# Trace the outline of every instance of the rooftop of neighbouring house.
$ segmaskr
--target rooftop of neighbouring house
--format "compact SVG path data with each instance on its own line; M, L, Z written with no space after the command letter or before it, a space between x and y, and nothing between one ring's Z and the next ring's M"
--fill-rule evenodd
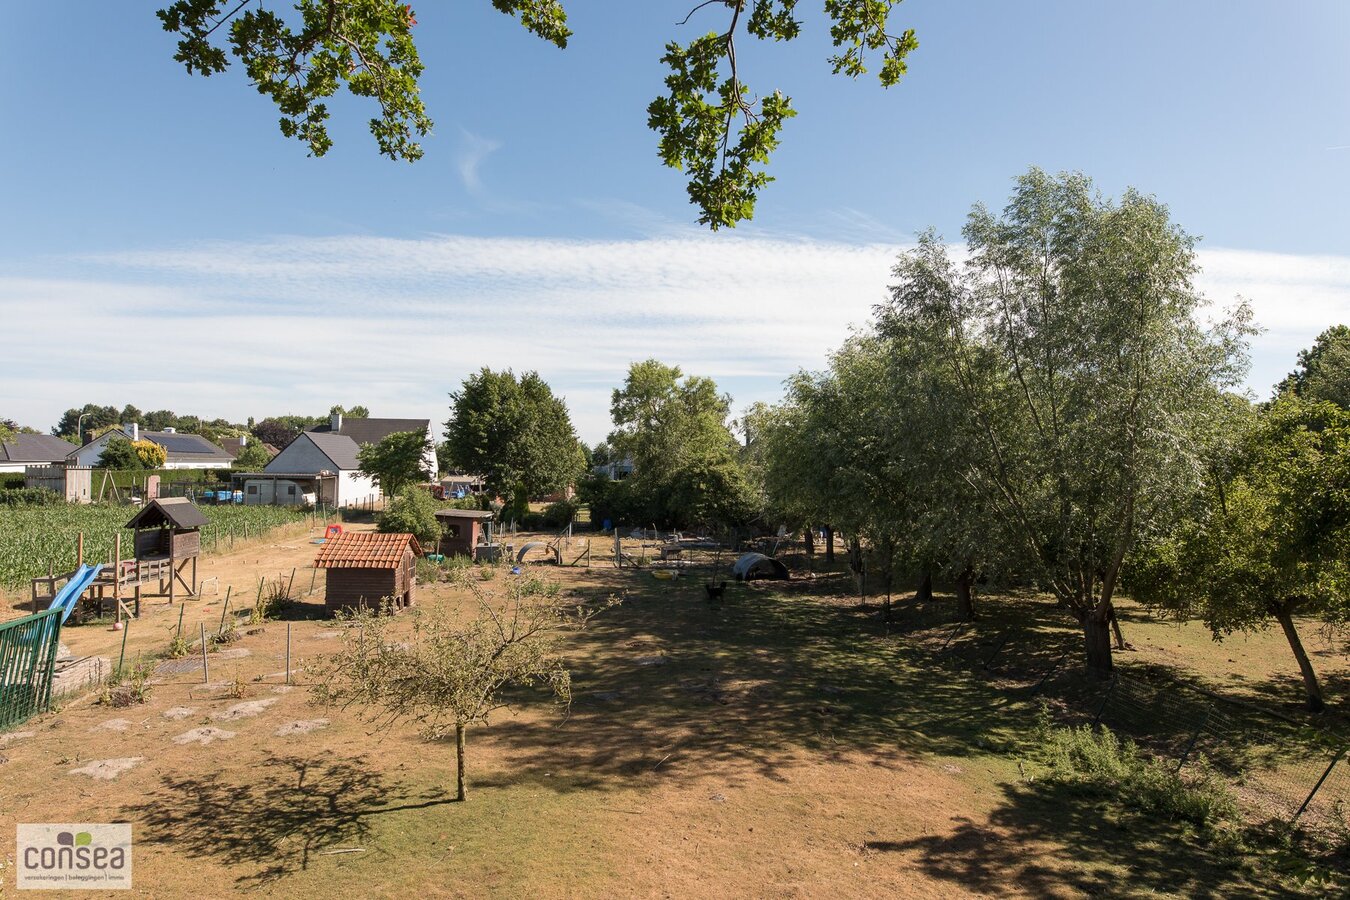
M323 433L338 434L348 437L358 445L377 443L392 434L403 432L416 432L429 433L430 419L380 418L353 418L334 414L328 423L314 426L306 429L309 434Z
M71 443L53 435L19 433L14 435L8 440L0 443L0 462L46 464L62 462L75 449Z

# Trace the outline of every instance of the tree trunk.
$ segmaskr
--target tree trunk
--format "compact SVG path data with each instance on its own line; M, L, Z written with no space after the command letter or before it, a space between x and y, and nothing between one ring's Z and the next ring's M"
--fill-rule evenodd
M1116 650L1124 651L1134 649L1124 639L1114 607L1112 607L1109 617L1109 621L1114 637Z
M457 759L457 794L456 799L461 802L465 801L467 796L465 770L465 725L457 724L455 729L456 735Z
M933 598L933 580L931 572L925 571L915 594L915 600L922 603L931 602Z
M969 567L960 573L955 583L958 617L959 621L967 622L975 620L975 611L973 603L973 589L974 573ZM931 595L931 581L928 588Z
M805 551L807 555L813 557L815 554L814 531L814 527L808 525L803 528Z
M1083 619L1086 657L1086 663L1089 673L1101 678L1107 678L1112 674L1113 664L1111 648L1111 636L1109 624L1109 615L1103 615L1095 609L1089 609Z
M825 529L825 537L826 549L825 560L827 564L831 564L835 562L835 534L832 526L826 524Z
M1307 707L1314 712L1321 712L1324 706L1322 691L1316 673L1302 644L1292 619L1290 607L1287 603L1275 607L1273 611L1283 630L1300 668L1307 696Z

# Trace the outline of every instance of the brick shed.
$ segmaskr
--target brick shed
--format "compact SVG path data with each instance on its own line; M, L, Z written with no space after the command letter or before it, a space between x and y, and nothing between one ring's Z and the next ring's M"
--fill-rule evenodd
M363 605L376 609L386 597L397 607L411 606L415 602L416 560L421 554L421 548L413 534L395 533L346 532L326 541L315 560L315 567L327 570L325 604L330 615L340 609L353 609Z

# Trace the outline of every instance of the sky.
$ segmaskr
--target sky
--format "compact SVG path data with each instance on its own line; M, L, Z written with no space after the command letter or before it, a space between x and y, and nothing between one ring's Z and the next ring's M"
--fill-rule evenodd
M804 0L804 34L791 44L740 43L742 74L755 92L784 91L801 113L786 126L753 222L715 235L697 226L681 175L660 165L644 108L662 90L662 46L721 26L723 12L710 6L679 27L692 2L570 0L573 40L561 51L534 38L484 0L416 3L424 101L437 126L417 164L382 159L366 129L369 102L348 96L332 102L334 149L320 160L277 132L275 108L235 70L207 79L187 76L173 60L174 38L160 30L153 0L0 0L0 333L6 337L0 415L46 431L66 408L91 402L238 420L364 404L376 415L447 418L449 393L480 366L537 371L566 397L581 437L594 444L609 430L608 398L631 362L652 357L716 379L738 408L781 397L783 379L799 368L817 368L885 296L890 264L916 233L931 226L954 242L973 203L1000 208L1027 167L1085 172L1111 197L1132 185L1167 202L1176 222L1201 239L1199 285L1219 308L1244 295L1266 331L1254 342L1250 390L1263 397L1325 326L1350 321L1350 6L1343 0L1084 3L1079 0L905 0L892 15L921 42L900 85L890 89L829 74L829 39L819 0Z

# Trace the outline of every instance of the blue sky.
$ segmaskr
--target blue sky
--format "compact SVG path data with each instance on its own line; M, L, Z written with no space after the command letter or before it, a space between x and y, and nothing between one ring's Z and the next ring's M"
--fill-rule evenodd
M643 110L661 88L661 45L717 27L721 13L710 8L679 29L689 2L571 2L572 46L562 52L528 35L484 0L416 3L426 101L437 127L417 165L380 159L364 126L370 108L356 98L334 102L336 148L320 161L277 134L274 109L233 71L207 80L182 74L150 2L51 1L7 4L0 39L0 166L6 178L0 217L0 312L7 332L51 337L8 344L13 375L0 379L0 413L46 429L65 407L89 401L239 418L365 402L378 414L445 417L445 394L477 365L537 369L568 397L582 435L593 442L606 432L608 394L629 361L653 354L715 378L742 404L778 396L781 379L800 366L817 366L882 295L893 252L930 224L953 238L973 201L999 206L1027 166L1086 171L1110 195L1132 184L1165 200L1182 226L1204 238L1202 285L1218 303L1249 295L1267 332L1256 344L1251 384L1262 395L1322 326L1350 320L1350 2L1099 2L906 0L893 14L921 40L904 82L890 90L829 75L827 33L812 0L803 37L790 46L742 42L743 74L754 89L789 93L801 115L789 123L753 224L711 237L694 226L680 175L659 166ZM58 344L69 320L86 325L87 340Z

